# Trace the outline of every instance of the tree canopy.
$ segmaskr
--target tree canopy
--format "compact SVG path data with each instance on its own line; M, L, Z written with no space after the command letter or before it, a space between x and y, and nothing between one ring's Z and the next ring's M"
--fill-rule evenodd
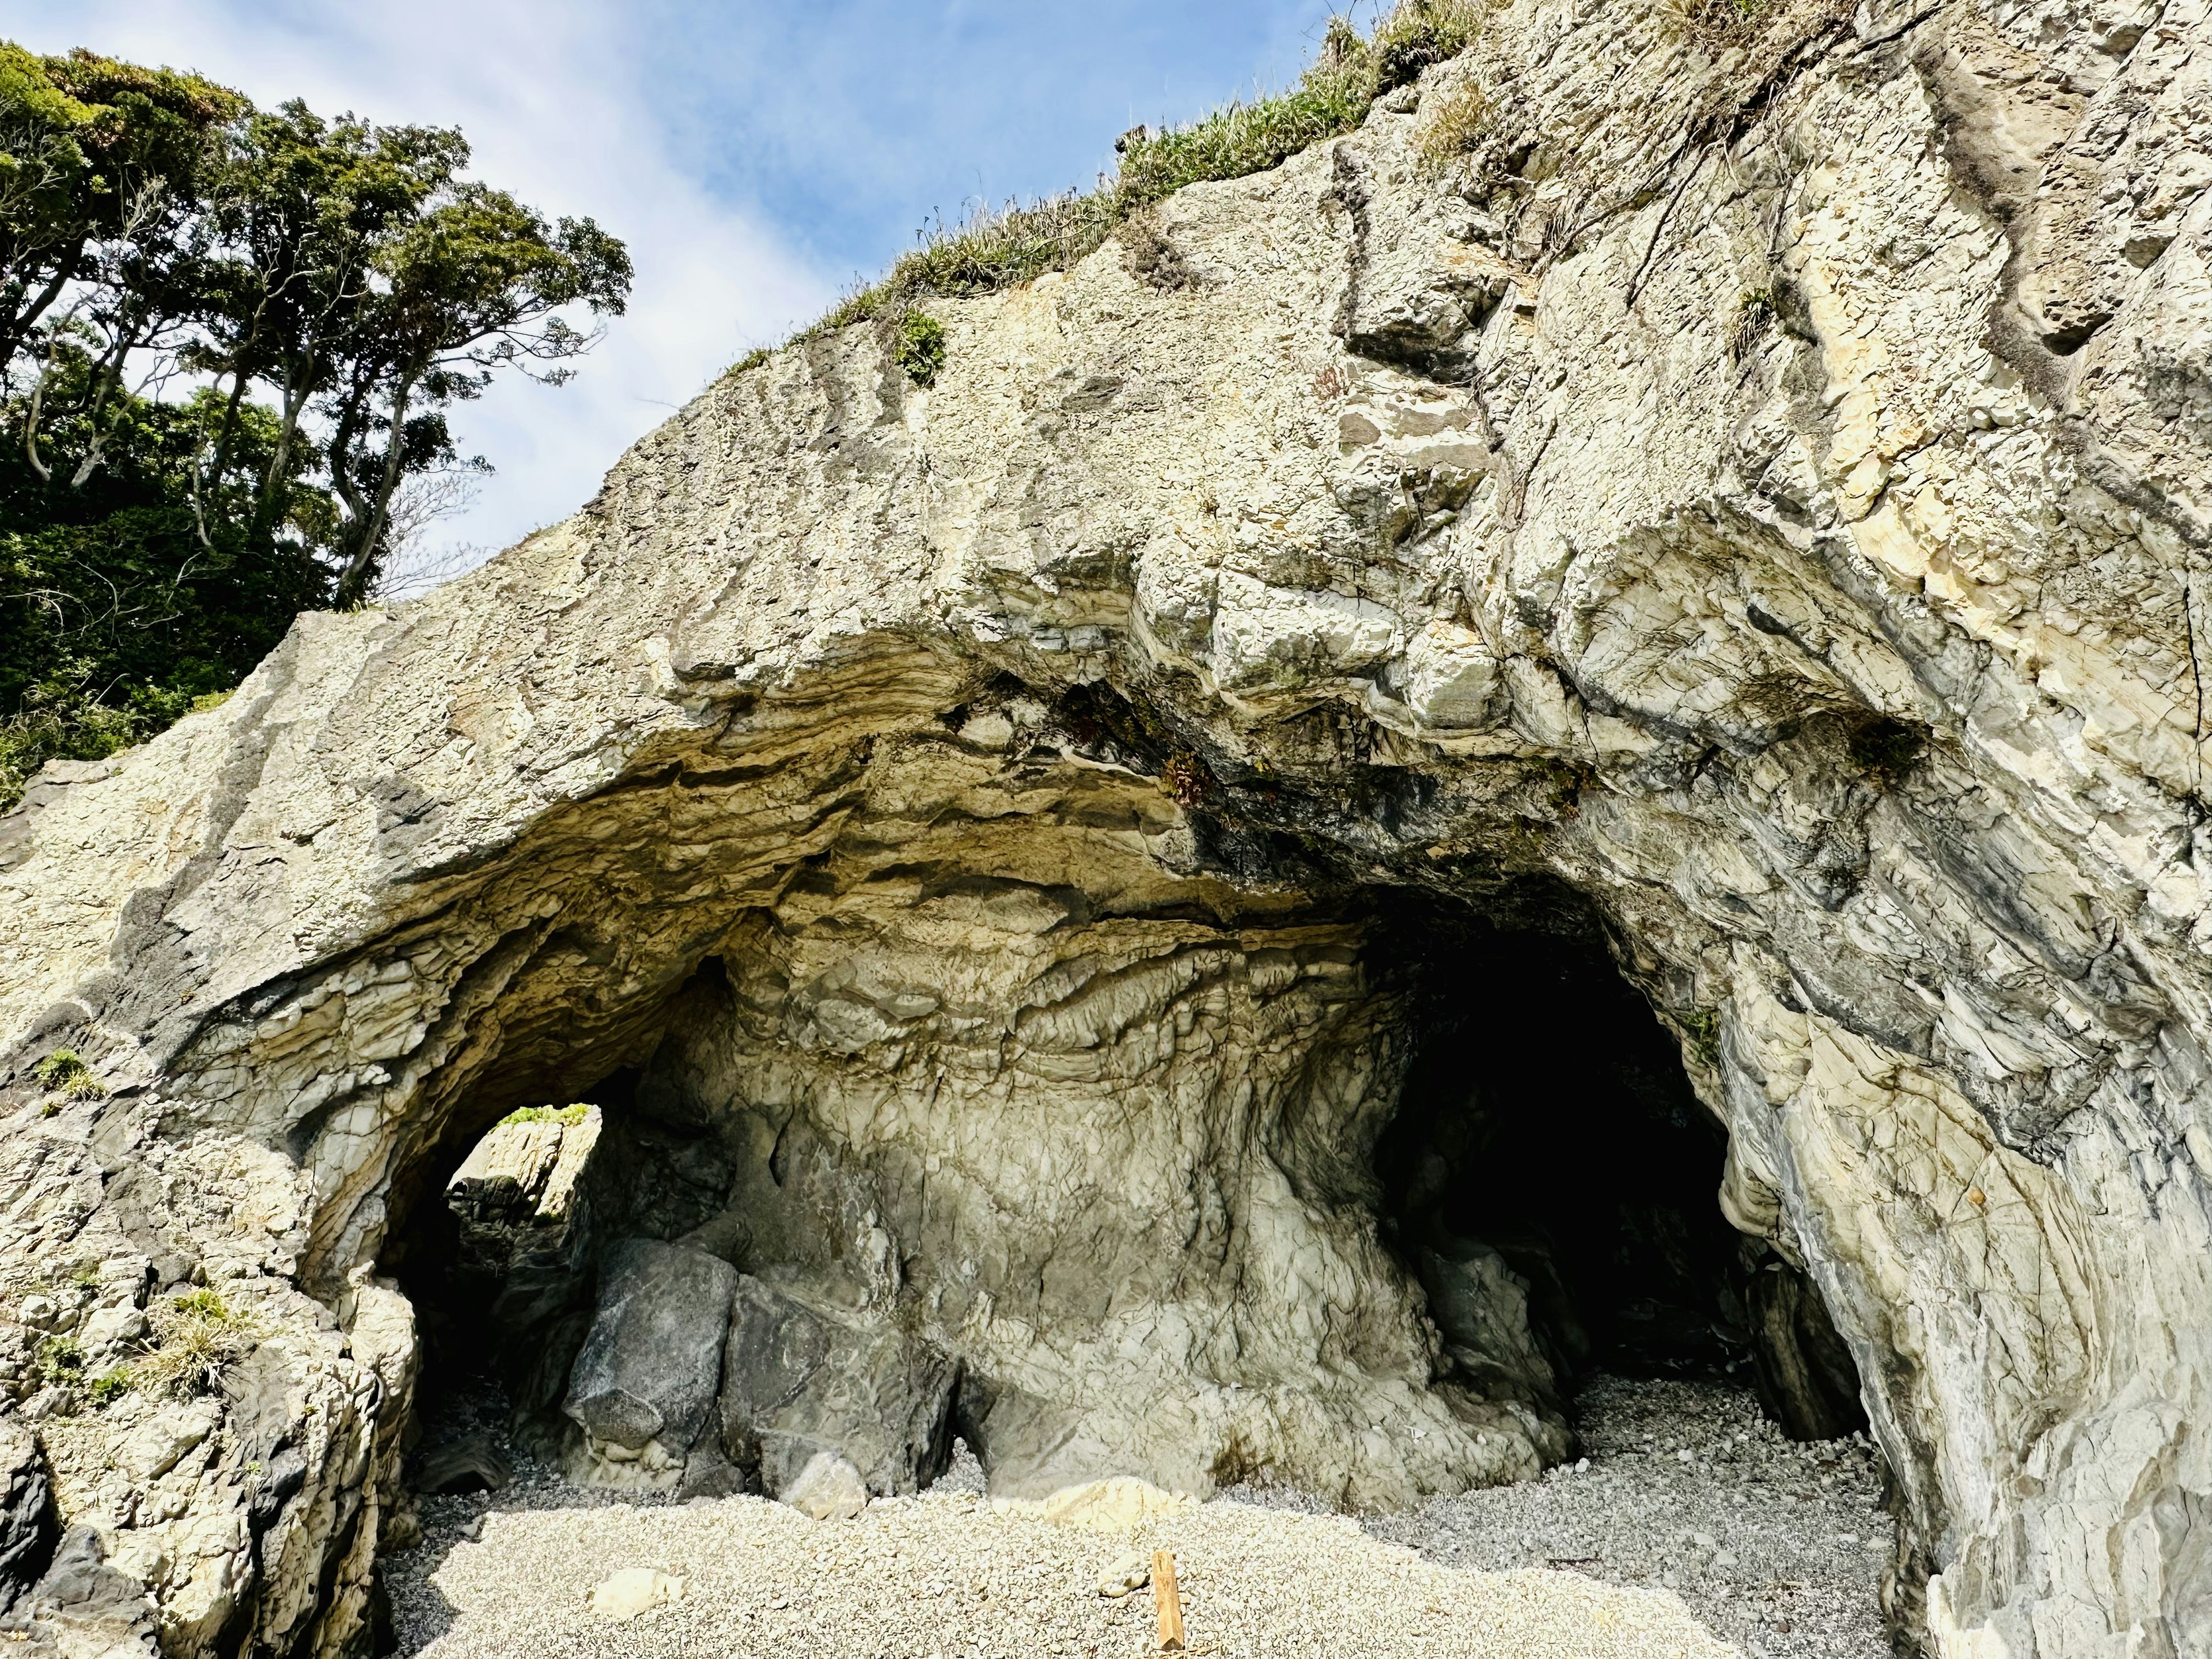
M599 337L592 319L621 314L632 276L624 246L588 219L554 221L468 173L470 147L456 129L323 118L296 100L267 111L199 76L78 52L45 58L0 41L0 810L45 758L112 753L236 684L305 608L356 605L375 591L416 492L489 465L456 452L446 412L510 372L558 385Z

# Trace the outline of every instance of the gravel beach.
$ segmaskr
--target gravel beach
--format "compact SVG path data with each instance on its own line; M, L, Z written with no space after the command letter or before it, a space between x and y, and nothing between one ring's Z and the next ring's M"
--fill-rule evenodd
M553 1654L624 1659L699 1659L769 1654L852 1659L981 1659L1043 1655L1115 1659L1147 1651L1156 1628L1152 1593L1104 1597L1098 1582L1158 1547L1176 1553L1192 1653L1236 1656L1377 1654L1492 1659L1716 1659L1726 1654L1879 1659L1887 1653L1874 1601L1887 1522L1875 1509L1872 1455L1851 1443L1796 1449L1763 1423L1748 1395L1721 1387L1599 1379L1580 1402L1589 1467L1359 1523L1291 1492L1245 1491L1111 1533L1048 1522L991 1503L969 1457L927 1494L872 1504L857 1521L817 1522L781 1504L748 1497L656 1504L577 1491L542 1464L520 1457L503 1492L422 1499L423 1542L386 1563L398 1652L451 1659ZM591 1611L590 1592L621 1568L647 1568L683 1581L682 1597L620 1622ZM443 1436L489 1425L462 1409L439 1425Z

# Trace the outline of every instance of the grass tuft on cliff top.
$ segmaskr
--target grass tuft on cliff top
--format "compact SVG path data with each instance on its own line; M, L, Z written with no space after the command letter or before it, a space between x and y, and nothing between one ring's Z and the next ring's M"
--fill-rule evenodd
M1401 0L1370 36L1363 37L1345 17L1333 18L1318 58L1296 86L1279 94L1225 105L1197 122L1154 133L1140 127L1124 137L1117 173L1094 189L979 210L958 225L937 224L877 283L857 290L793 340L803 340L882 317L903 319L923 300L989 294L1070 266L1097 250L1129 217L1188 184L1238 178L1270 169L1315 143L1352 130L1363 121L1376 100L1463 50L1474 39L1487 0ZM748 354L730 372L742 373L768 360L764 348Z

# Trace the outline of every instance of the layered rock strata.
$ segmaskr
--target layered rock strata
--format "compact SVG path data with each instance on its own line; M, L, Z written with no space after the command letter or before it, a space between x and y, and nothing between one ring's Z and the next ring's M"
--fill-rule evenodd
M1727 46L1641 9L1522 0L1361 129L1261 176L1182 191L1147 230L1177 252L1171 287L1115 247L1009 294L942 304L946 367L921 390L868 326L810 341L714 386L624 459L584 513L413 605L301 623L233 699L115 762L49 768L0 833L0 1036L14 1110L0 1158L9 1378L70 1531L37 1592L47 1630L135 1585L173 1653L356 1650L413 1375L406 1306L379 1270L477 1134L509 1109L633 1073L637 1120L700 1176L631 1232L662 1240L735 1216L703 1253L757 1279L781 1265L965 1367L999 1480L1023 1491L1118 1468L1187 1487L1261 1468L1365 1505L1526 1473L1565 1443L1541 1401L1470 1386L1376 1226L1371 1152L1407 1060L1399 975L1360 921L1362 890L1408 889L1481 909L1539 875L1594 906L1729 1135L1728 1215L1808 1272L1856 1362L1905 1521L1893 1616L1943 1656L2199 1655L2212 1643L2212 1125L2200 608L2212 506L2212 27L2200 3L1780 6ZM239 1347L211 1396L95 1401L52 1343L173 1318L206 1289ZM159 1473L118 1449L182 1408L210 1413L205 1434ZM35 1068L67 1048L98 1088L50 1093Z

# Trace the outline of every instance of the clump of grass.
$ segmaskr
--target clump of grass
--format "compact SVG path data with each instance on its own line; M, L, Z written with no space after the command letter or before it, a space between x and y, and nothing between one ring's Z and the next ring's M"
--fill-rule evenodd
M582 1123L592 1109L588 1103L579 1103L556 1108L550 1105L532 1106L516 1109L500 1120L498 1127L555 1121L563 1126L571 1127Z
M1749 356L1776 317L1771 295L1766 289L1746 292L1740 296L1735 319L1729 337L1729 352L1732 361L1740 363Z
M1427 69L1457 55L1474 41L1485 9L1469 0L1403 0L1380 25L1368 47L1374 96L1413 82Z
M121 1399L133 1389L134 1380L128 1368L118 1366L92 1380L87 1389L88 1395L95 1407L105 1407Z
M149 1392L184 1400L214 1390L224 1370L249 1352L262 1333L261 1323L249 1313L228 1307L215 1291L204 1289L170 1298L150 1310L153 1348L132 1367L132 1381Z
M1431 161L1442 163L1474 150L1489 134L1495 114L1493 103L1480 84L1465 79L1425 109L1415 140L1418 148Z
M77 1099L99 1097L106 1092L81 1056L70 1049L57 1049L38 1062L32 1072L35 1080L51 1094Z
M920 386L931 386L945 362L945 331L941 322L920 308L910 308L898 319L893 328L893 358L912 382Z
M1743 44L1757 34L1768 18L1778 9L1783 0L1657 0L1656 13L1675 33L1695 38L1716 46Z
M1401 0L1370 37L1363 38L1344 17L1333 20L1316 61L1293 88L1274 95L1231 102L1198 121L1155 133L1140 127L1124 137L1117 172L1094 189L981 210L955 227L939 222L878 282L859 289L796 338L810 338L884 316L902 317L927 299L969 297L1008 288L1071 266L1097 250L1129 218L1188 184L1243 177L1272 168L1309 146L1358 127L1376 99L1418 78L1425 70L1463 51L1475 36L1486 9L1486 0ZM756 351L736 365L738 373L763 359Z

